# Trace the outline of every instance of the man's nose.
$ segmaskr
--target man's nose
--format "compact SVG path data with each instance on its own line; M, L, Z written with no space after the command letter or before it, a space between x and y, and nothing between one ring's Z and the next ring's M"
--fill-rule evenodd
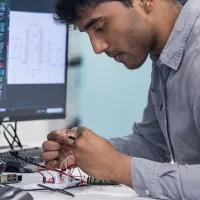
M96 54L100 54L106 51L107 48L108 50L109 45L107 44L109 43L102 39L91 39L91 43L94 51Z

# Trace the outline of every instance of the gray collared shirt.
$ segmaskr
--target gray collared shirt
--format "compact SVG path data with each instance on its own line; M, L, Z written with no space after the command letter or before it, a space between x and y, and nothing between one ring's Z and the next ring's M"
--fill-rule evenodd
M133 134L122 138L115 138L110 140L118 150L129 155L133 156L131 167L131 176L135 191L141 196L163 199L192 200L200 200L200 0L189 0L182 9L166 44L160 56L150 55L153 62L151 81L148 98L148 102L143 114L143 119L141 123L135 123L133 129ZM171 165L170 160L173 159L175 163Z

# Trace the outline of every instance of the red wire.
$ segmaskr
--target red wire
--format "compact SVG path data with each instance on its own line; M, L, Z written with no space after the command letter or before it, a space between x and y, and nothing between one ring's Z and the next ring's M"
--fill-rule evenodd
M79 175L78 177L82 178L81 179L81 183L83 184L84 182L85 176L81 175L81 172L79 168L77 167L79 172L80 177ZM69 150L72 150L75 148L71 148L66 146L66 151L69 152ZM67 168L71 170L72 167L71 166L76 166L75 164L73 165L72 165L68 167ZM70 157L69 157L71 160L75 162L75 160ZM72 171L71 175L73 173ZM73 168L75 169L76 167ZM71 149L69 149L69 148L70 148ZM74 171L74 170L73 169L73 171ZM74 177L75 177L75 176L74 175ZM77 177L78 176L76 176L76 177Z
M47 169L47 173L51 175L51 178L47 180L49 181L47 182L54 183L55 183L55 181L53 176ZM50 162L48 166L49 166L51 162Z
M42 175L45 180L46 178L47 177L43 175L45 174L42 174L39 170L40 167L51 170L52 171L58 172L61 176L62 175L69 176L74 178L78 177L81 178L81 182L83 185L85 177L86 176L82 176L79 168L77 167L79 171L80 176L73 176L72 174L73 172L70 174L63 173L65 172L63 171L67 169L61 169L62 170L55 169L49 166L43 165L38 165L38 172ZM72 170L70 169L74 167L75 170L76 166L77 165L73 164L69 166L66 168L70 170ZM47 171L52 177L52 181L54 179L51 173ZM69 157L72 161L76 161L70 157ZM66 151L68 151L67 145L66 147ZM71 149L73 149L72 147Z
M46 176L42 173L40 171L40 166L38 166L38 172L43 178L43 180L44 184L46 181Z

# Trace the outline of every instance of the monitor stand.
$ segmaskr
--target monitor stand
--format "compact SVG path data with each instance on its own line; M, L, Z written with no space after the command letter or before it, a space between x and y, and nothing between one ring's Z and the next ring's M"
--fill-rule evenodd
M3 123L3 121L0 125L2 128L3 126L3 132L4 136L8 143L10 148L11 148L13 151L15 147L19 147L21 148L23 147L17 134L17 122L14 122L14 124L12 123Z
M25 148L21 148L24 147L21 143L19 138L17 134L17 122L3 122L5 123L0 123L0 128L4 129L3 130L3 133L9 145L6 149L6 151L4 151L0 152L0 161L2 157L2 159L6 164L6 168L5 172L22 173L27 173L38 172L38 164L42 163L41 154L41 148L37 147ZM0 148L1 149L5 149L5 145L4 147ZM9 147L12 150L8 150ZM15 156L15 159L12 157ZM30 163L32 164L27 164Z

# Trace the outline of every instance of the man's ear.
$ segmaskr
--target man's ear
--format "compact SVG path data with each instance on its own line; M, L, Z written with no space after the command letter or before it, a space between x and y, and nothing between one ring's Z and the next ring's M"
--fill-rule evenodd
M138 0L140 1L140 5L143 7L144 11L148 14L153 11L154 6L155 4L155 0Z

